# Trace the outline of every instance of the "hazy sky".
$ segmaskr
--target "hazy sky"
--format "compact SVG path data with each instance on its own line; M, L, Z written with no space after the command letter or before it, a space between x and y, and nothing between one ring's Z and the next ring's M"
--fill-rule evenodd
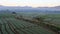
M45 7L49 6L48 7L56 6L60 5L60 0L0 0L0 5L11 6L27 6L38 7L42 7L47 6Z

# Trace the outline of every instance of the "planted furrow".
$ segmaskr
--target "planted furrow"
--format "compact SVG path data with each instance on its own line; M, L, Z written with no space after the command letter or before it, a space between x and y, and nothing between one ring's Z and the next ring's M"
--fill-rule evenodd
M3 34L2 30L1 27L2 29L2 24L0 19L0 34Z
M20 34L18 30L17 31L12 23L9 22L11 21L6 20L8 25L9 25L10 29L16 34Z
M6 24L4 20L2 20L3 24L5 28L5 31L9 34L10 34L7 29L6 26Z
M9 19L9 21L11 21L14 26L15 26L17 30L19 30L18 26L16 25L18 24L15 25L16 22L13 20ZM21 34L25 34L21 29L22 27L21 26L19 33L20 32Z
M0 23L0 33L3 34L2 29L2 25Z
M32 29L29 29L30 27L34 27L34 24L32 25L26 22L26 23L22 23L23 26L25 26L24 30L28 31L29 32L34 34L39 34L40 33ZM26 24L27 23L27 24ZM29 24L29 25L28 24ZM30 25L30 26L29 26Z
M44 26L40 24L43 24L42 22L39 21L36 21L36 20L29 20L29 19L25 19L25 18L19 18L18 16L17 18L19 18L19 20L27 21L27 22L33 23L39 25L39 26L45 27L45 25ZM47 30L49 30L57 34L57 32L53 31L51 28L47 27ZM44 24L45 24L45 23ZM50 25L50 24L49 24ZM52 26L53 26L53 25ZM45 29L46 29L46 28Z
M27 23L27 22L22 23L23 26L25 26L24 30L28 31L29 32L33 34L40 34L41 32L35 29L36 26L34 24L31 25L31 23ZM20 26L19 24L18 24ZM28 24L30 24L28 25ZM39 27L37 26L37 27ZM32 28L32 27L34 27ZM17 20L16 20L17 21ZM19 20L18 21L19 21ZM20 24L21 24L21 23ZM26 23L27 23L27 24ZM30 25L30 26L29 25ZM31 29L30 29L31 28ZM33 29L34 28L34 29Z
M15 23L11 23L13 24L14 24L14 25L17 29L21 31L25 34L32 34L32 33L23 29L25 27L21 27L22 25L20 23L20 25L16 23L15 21L15 18L14 21ZM9 20L12 22L13 22L11 19Z
M5 22L3 22L2 18L1 21L1 25L2 23L1 30L2 31L1 34L6 34L4 33L8 34L5 28L6 26L5 27Z
M28 27L31 27L26 24L22 22L21 24L20 21L18 21L20 24L17 24L17 22L15 22L15 21L17 21L16 19L14 19L15 21L14 21L15 23L13 24L17 25L16 28L18 28L19 30L22 30L23 32L26 32L26 33L29 32L28 34L39 34L37 31L28 28ZM18 27L17 27L22 25L24 26L24 29L23 28L22 29ZM30 24L30 25L34 27L33 25ZM16 24L15 24L16 23ZM29 24L29 23L28 23ZM28 26L28 27L27 27Z
M6 20L4 18L3 21L5 23L3 23L5 27L6 32L9 34L14 34L10 29L8 25Z

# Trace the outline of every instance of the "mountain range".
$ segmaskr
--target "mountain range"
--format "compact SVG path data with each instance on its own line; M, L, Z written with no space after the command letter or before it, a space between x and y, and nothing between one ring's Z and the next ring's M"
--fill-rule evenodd
M50 7L38 7L34 8L29 6L20 7L22 6L4 6L0 5L0 14L1 12L4 13L2 12L6 13L7 12L8 14L10 10L10 12L16 12L18 13L21 12L26 12L24 13L28 12L30 12L34 13L32 12L39 13L59 13L60 15L60 6ZM7 11L7 10L8 10L8 11ZM6 11L6 12L5 12L5 11Z

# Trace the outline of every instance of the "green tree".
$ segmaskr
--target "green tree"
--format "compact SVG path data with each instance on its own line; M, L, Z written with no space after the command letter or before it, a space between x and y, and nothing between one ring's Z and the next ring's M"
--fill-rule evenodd
M16 12L12 12L12 14L16 14Z

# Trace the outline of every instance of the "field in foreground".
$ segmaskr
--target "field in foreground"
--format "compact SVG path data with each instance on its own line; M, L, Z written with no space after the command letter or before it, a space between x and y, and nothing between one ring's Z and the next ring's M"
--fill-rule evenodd
M51 31L47 31L49 30L42 28L44 27L38 26L38 25L27 22L20 20L15 19L13 16L9 15L5 16L4 14L4 16L0 16L0 34L56 34Z

